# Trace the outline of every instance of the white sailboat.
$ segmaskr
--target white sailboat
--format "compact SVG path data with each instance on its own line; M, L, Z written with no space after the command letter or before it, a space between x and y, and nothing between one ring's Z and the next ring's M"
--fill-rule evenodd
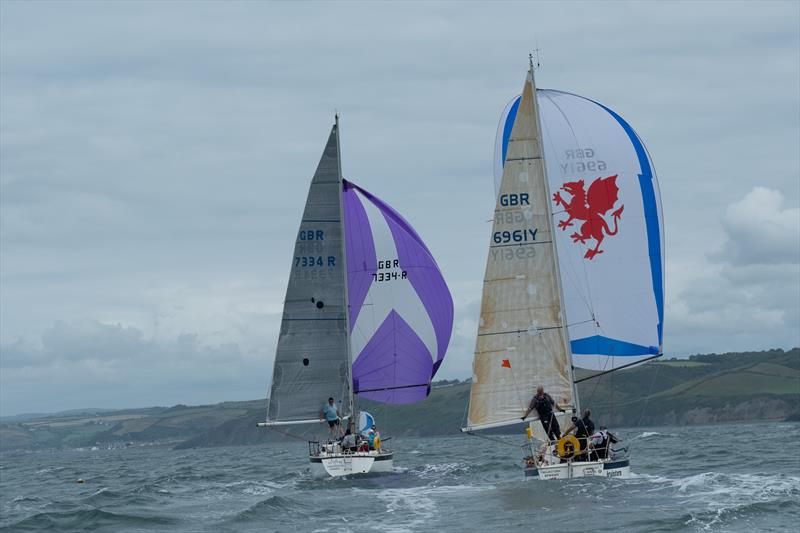
M561 428L581 413L576 383L661 356L663 315L663 229L657 180L648 153L634 130L615 112L589 99L561 91L536 90L532 60L521 95L513 99L503 111L497 136L495 164L496 206L484 285L467 422L462 431L470 432L518 424L539 385L566 411L555 415ZM631 472L627 449L612 450L607 441L596 449L582 449L574 436L550 440L534 410L529 418L527 454L524 460L525 475L547 480L589 476L620 477ZM591 370L592 375L576 381L574 368Z
M263 427L323 423L319 412L330 396L338 400L338 415L343 422L355 418L354 394L382 403L403 404L424 400L430 392L430 384L445 356L453 326L453 304L451 294L430 251L410 224L388 204L341 176L338 115L311 184L295 246L277 348L266 422L258 424ZM392 471L394 455L386 440L372 445L343 446L340 438L309 442L309 459L313 472L333 476Z

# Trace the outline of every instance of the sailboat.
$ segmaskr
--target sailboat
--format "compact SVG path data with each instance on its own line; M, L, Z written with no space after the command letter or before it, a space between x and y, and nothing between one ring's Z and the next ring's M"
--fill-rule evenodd
M567 92L536 89L532 58L521 95L511 100L502 113L497 135L495 167L496 205L485 276L465 433L519 424L539 385L565 410L555 414L561 428L582 414L576 384L659 357L663 352L664 239L659 190L652 161L639 136L619 114L595 101ZM626 447L593 449L571 436L550 440L534 410L528 420L524 475L541 479L561 479L590 476L625 477L630 473L630 458ZM577 370L587 375L576 379Z
M321 408L329 397L338 399L338 416L348 424L358 418L354 403L354 395L383 403L404 404L421 401L430 394L432 379L445 357L453 326L453 300L434 257L412 226L388 204L342 176L338 114L318 166L312 179L294 250L276 353L266 422L258 424L265 427L299 424L322 424ZM385 439L370 448L360 444L355 451L347 450L337 438L309 442L309 460L314 474L336 476L392 471L394 454Z

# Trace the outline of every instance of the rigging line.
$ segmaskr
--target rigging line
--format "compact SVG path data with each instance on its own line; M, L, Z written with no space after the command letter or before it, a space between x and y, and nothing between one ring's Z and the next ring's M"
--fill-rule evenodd
M284 435L304 442L308 442L307 438L284 431L278 429L274 426L267 426L268 429Z
M597 380L595 383L594 387L589 395L589 398L587 403L590 403L594 397L598 387L601 382L601 380ZM607 357L603 369L604 373L611 358ZM578 383L576 380L576 384Z
M471 398L471 379L470 381L470 393L465 404L464 412L462 416L462 427L466 427L469 426L468 416L468 412Z
M519 402L524 412L525 409L525 404L522 400L522 398L520 394L519 389L513 368L513 366L509 364L509 369L511 372L512 380L514 384L515 392Z
M514 448L518 447L518 444L511 443L503 440L485 435L478 434L472 431L466 431L465 433L469 435L487 440L505 445L514 447Z
M645 411L649 402L649 400L652 395L652 390L655 384L655 382L661 367L661 365L657 365L648 391L648 395L646 396L644 404L640 413L639 419L637 422L637 427L641 425L641 422L644 416Z
M426 387L431 386L427 383L420 383L422 384L417 384L398 386L377 388L367 389L359 389L357 394L360 394L366 392L387 391L392 390L413 388L422 387ZM395 371L396 372L397 365L394 365Z
M643 359L618 367L613 368L609 370L580 379L575 381L575 383L579 383L585 381L596 378L609 373L613 372L636 365L646 362L659 357L664 354L658 354L653 356Z

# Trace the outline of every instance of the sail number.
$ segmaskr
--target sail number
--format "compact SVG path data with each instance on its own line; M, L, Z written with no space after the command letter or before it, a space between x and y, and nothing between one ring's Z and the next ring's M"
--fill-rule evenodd
M322 256L303 256L299 257L295 256L294 267L321 267L325 266L330 267L335 267L336 260L334 256L327 256L327 260Z
M400 267L398 259L393 259L389 260L379 260L377 263L378 271L372 274L373 280L379 282L390 281L407 278L407 272Z
M529 194L525 193L517 194L513 193L511 194L505 194L500 196L500 206L506 206L530 205Z
M498 231L493 233L493 241L497 244L504 244L513 242L515 243L519 243L535 241L538 230L538 228L534 229L529 228L524 230L504 231Z
M563 175L578 174L589 171L602 171L606 170L607 166L606 162L602 160L593 160L596 154L594 149L589 147L565 150L564 155L564 163L559 163Z
M301 230L299 233L299 240L304 241L320 241L324 240L324 234L323 230Z

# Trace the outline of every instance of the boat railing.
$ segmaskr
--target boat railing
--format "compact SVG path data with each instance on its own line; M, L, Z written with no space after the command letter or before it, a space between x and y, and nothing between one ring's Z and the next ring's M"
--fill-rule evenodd
M612 447L612 443L607 443L605 447L599 447L595 448L590 445L571 456L567 457L561 457L558 452L558 440L551 440L549 441L530 441L521 446L523 453L527 454L524 458L525 466L543 466L551 464L559 464L564 462L585 461L585 457L589 456L591 460L598 460L605 461L623 459L629 457L629 450L627 445L623 445L618 447ZM591 455L605 448L607 450L603 456L596 455L593 459Z
M342 447L341 441L329 440L331 441L308 441L309 451L309 456L318 456L325 452L325 453L344 454L352 454L363 453L363 450L353 451ZM381 443L379 451L381 453L389 453L392 451L388 444L392 437L388 437L385 439L381 439ZM369 450L374 451L374 449Z

